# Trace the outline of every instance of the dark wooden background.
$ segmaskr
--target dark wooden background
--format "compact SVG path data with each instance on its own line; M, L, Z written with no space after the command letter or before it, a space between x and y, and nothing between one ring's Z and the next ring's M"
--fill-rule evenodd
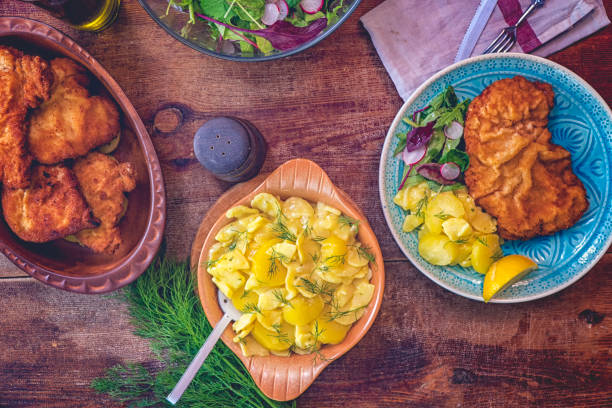
M298 401L299 407L439 407L479 406L494 407L595 407L612 406L612 364L609 357L612 344L612 254L610 250L590 273L568 289L544 299L519 305L487 305L454 295L428 280L406 260L388 232L380 206L377 182L379 156L386 131L402 103L358 18L382 0L366 0L335 34L304 53L282 60L263 63L235 63L208 57L176 42L154 23L135 0L124 0L117 23L100 34L78 32L30 5L13 0L1 0L0 15L28 16L51 24L74 38L102 63L124 89L147 126L163 166L168 202L167 244L170 255L186 259L201 218L229 184L216 181L195 161L191 146L194 131L210 117L219 114L240 116L253 122L267 138L270 148L263 171L269 171L290 158L303 157L316 161L365 211L378 237L386 259L387 285L382 309L372 329L355 348L328 368ZM77 295L47 287L24 274L5 259L0 260L0 407L109 407L117 405L89 389L90 381L118 362L135 361L155 365L146 341L132 334L123 303L104 296ZM551 57L585 78L608 102L612 101L612 26ZM608 12L612 14L612 0L605 0Z

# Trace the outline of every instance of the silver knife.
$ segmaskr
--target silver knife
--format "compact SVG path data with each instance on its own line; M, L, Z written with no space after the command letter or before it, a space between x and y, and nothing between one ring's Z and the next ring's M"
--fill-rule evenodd
M482 0L473 18L459 47L459 49L454 61L457 62L469 57L470 56L490 17L497 4L497 0Z

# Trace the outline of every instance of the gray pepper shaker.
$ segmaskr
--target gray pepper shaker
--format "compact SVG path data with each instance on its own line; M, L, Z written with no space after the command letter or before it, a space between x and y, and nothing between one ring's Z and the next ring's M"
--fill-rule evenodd
M267 148L265 141L259 131L248 121L232 117L216 117L208 121L198 129L194 137L194 152L199 162L219 179L230 182L238 182L245 181L257 175L263 164Z

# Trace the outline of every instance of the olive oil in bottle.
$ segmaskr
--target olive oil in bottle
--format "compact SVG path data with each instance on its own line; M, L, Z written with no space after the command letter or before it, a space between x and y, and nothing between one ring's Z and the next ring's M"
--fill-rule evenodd
M113 23L117 16L120 4L120 0L22 0L36 5L49 11L55 16L68 22L75 28L86 31L100 31L106 29Z

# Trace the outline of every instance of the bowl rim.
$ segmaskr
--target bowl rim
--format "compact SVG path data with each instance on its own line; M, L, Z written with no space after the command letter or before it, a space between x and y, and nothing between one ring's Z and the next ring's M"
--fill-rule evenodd
M217 58L231 61L246 62L255 62L268 61L290 56L305 50L315 45L330 35L347 20L361 2L361 0L355 0L349 7L344 15L328 29L308 42L290 50L284 51L271 55L266 56L250 57L232 56L216 52L200 46L186 39L170 29L170 28L161 22L147 3L146 0L137 0L140 4L153 20L170 35L183 44L191 48L200 52Z
M312 373L299 371L301 376L311 375L310 381L301 379L299 393L283 400L296 398L308 388L324 368L358 344L371 328L380 310L384 294L385 278L384 261L378 240L365 215L356 203L343 191L333 183L325 171L313 161L306 159L298 158L286 161L253 187L249 186L247 191L238 199L232 201L215 220L202 242L195 271L198 283L198 293L200 302L209 321L217 323L223 314L216 300L216 288L210 275L203 266L203 262L208 255L205 250L214 242L214 235L218 230L232 221L224 216L226 211L235 206L241 204L256 192L258 193L269 191L265 186L269 179L279 174L282 179L289 179L282 173L292 166L302 164L318 168L322 174L334 188L329 194L330 200L328 204L347 209L343 213L360 220L360 228L359 235L363 234L370 237L369 243L376 259L376 267L372 269L372 275L371 282L376 283L373 297L366 309L366 313L356 322L350 328L346 338L340 343L333 345L326 345L321 349L327 360L312 362L312 355L301 355L293 354L288 357L281 357L272 355L264 357L247 357L243 356L238 346L232 342L233 332L230 326L226 328L222 336L222 340L237 356L242 361L252 375L251 368L258 362L264 361L265 369L269 370L275 367L274 362L265 366L265 363L279 359L296 358L302 359L307 358L312 363ZM274 395L274 391L270 393L254 378L257 385L267 396L277 400L278 395ZM284 188L285 197L292 196L294 188ZM347 342L350 331L359 330L356 337ZM360 329L356 324L363 319L363 325ZM209 306L206 301L212 302Z
M36 37L43 41L52 43L63 52L64 56L75 60L84 66L107 89L122 112L131 129L134 133L145 160L150 186L150 198L149 213L144 233L122 262L104 273L86 276L63 275L42 265L38 265L15 254L5 243L0 241L0 251L14 264L33 277L51 286L68 291L87 294L101 294L116 290L132 282L142 274L154 258L162 242L166 216L166 205L165 188L160 163L149 135L140 117L131 102L118 84L102 65L83 48L67 35L43 22L23 17L6 16L0 18L0 38L22 35Z
M608 117L612 118L612 110L600 94L580 76L564 66L545 58L529 54L519 53L506 53L502 54L487 54L471 57L448 66L430 77L411 93L395 116L386 134L380 158L378 179L379 187L379 197L386 223L394 239L403 253L420 272L440 286L453 293L477 301L484 302L483 298L476 296L453 287L420 267L416 259L404 245L398 233L394 228L384 192L384 169L390 154L390 146L394 132L409 106L415 101L426 88L443 76L461 67L477 62L494 59L517 58L545 65L560 71L580 83L603 107ZM487 303L522 303L546 297L561 291L573 284L589 272L606 253L612 242L612 234L610 234L602 247L600 253L584 266L581 272L560 285L540 293L509 299L492 299Z

